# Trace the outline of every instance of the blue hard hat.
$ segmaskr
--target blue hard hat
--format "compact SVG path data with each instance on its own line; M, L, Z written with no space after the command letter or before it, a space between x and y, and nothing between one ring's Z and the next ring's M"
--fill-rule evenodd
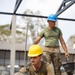
M56 21L57 20L57 16L53 14L52 14L48 16L47 21L49 20L52 21Z

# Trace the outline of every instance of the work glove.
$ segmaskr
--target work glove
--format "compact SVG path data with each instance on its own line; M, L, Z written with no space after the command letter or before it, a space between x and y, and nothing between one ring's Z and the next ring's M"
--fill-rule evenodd
M27 71L26 67L24 67L20 69L19 72L23 73L27 72Z
M67 52L65 52L65 57L68 58L69 57L69 53Z

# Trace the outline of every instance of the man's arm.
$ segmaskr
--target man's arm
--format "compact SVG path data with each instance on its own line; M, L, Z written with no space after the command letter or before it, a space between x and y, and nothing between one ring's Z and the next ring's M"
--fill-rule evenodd
M68 53L66 45L64 40L62 36L60 36L59 38L60 40L60 44L61 42L62 48L63 48L65 52L65 56L68 57L69 55L69 53Z
M23 67L18 71L20 72L17 72L13 75L23 75L29 71L25 68L27 67Z
M48 63L46 70L47 70L47 75L54 75L54 71L52 65Z
M32 43L34 44L38 44L39 42L42 38L41 36L38 36L34 42Z

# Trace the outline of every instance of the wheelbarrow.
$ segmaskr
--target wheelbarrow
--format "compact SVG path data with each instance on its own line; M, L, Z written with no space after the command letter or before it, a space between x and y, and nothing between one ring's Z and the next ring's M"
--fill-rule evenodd
M68 75L73 75L75 67L75 62L68 62L70 61L66 62L68 63L62 64L67 74Z

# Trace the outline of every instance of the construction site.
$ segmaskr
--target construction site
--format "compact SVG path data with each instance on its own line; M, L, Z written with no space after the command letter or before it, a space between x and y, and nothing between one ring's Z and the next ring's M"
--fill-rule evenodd
M48 5L48 4L45 5L46 1L44 0L45 1L45 3L43 3L43 0L41 0L41 2L38 0L34 0L36 1L36 5L34 1L32 3L31 0L27 0L29 1L24 0L13 0L12 2L9 0L7 0L7 3L5 0L1 0L0 3L0 17L1 17L0 21L3 21L3 23L0 23L0 75L14 75L14 73L19 71L20 68L26 66L30 61L29 62L28 52L29 48L33 43L35 39L36 39L38 35L43 29L47 27L47 20L46 20L49 14L56 14L57 18L56 26L60 28L65 34L64 33L63 34L66 41L67 49L70 56L68 62L67 59L65 57L64 51L61 45L60 46L60 50L61 54L62 64L64 64L68 66L66 68L64 66L61 69L62 75L75 75L75 31L74 33L75 28L73 26L75 25L75 10L74 12L75 6L75 0L58 0L58 2L54 0L50 0L49 6L50 6L50 10L48 6L48 10L46 5ZM42 48L44 50L45 43L45 39L42 39L39 43L39 44ZM48 13L43 15L41 12L42 9L44 13L48 12ZM27 3L30 2L28 6L26 4L26 6L24 5ZM72 73L71 74L66 72L69 72L67 71L68 70ZM71 25L73 28L69 27L71 28L67 27ZM72 30L73 34L69 34ZM32 6L34 7L32 8L28 8ZM4 22L8 20L8 22ZM42 7L44 6L47 8ZM25 4L25 1L27 2ZM70 36L70 37L67 36L71 35ZM38 9L36 8L39 7ZM12 9L11 7L12 5ZM4 20L3 18L4 16ZM72 29L74 28L74 30ZM51 2L52 1L54 2ZM53 12L50 12L51 11ZM71 30L68 30L69 29ZM66 29L66 32L65 31Z

